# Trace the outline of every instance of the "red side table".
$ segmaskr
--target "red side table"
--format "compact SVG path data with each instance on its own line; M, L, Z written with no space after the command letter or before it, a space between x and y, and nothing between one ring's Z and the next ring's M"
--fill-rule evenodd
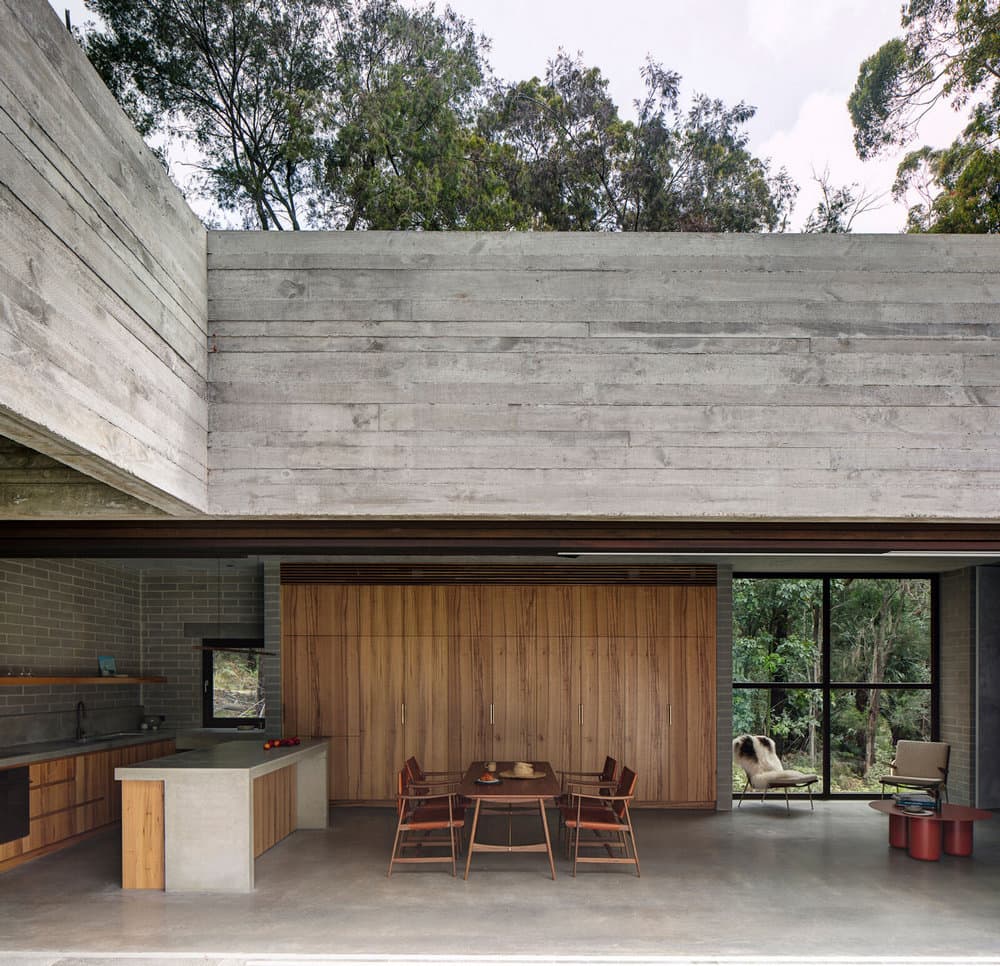
M889 845L896 848L906 848L912 858L928 861L940 860L942 849L946 854L958 856L971 856L973 847L973 821L992 818L991 812L966 806L947 804L942 805L939 811L924 815L910 813L898 807L894 801L886 799L869 802L870 807L889 816Z

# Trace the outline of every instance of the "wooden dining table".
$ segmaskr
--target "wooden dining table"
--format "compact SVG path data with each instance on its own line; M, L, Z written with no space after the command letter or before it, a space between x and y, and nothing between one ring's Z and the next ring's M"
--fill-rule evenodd
M474 761L469 766L457 790L459 795L475 803L464 878L468 879L473 853L478 852L545 852L548 856L552 880L556 878L555 866L545 810L546 802L557 798L562 793L561 785L549 762L533 762L535 772L544 772L544 777L527 779L504 777L496 784L481 784L476 781L486 770L486 762ZM544 835L544 841L525 844L512 844L510 834L511 813L508 813L508 838L505 844L477 842L476 838L481 810L484 803L488 805L528 806L537 805ZM495 774L513 771L513 762L499 761Z

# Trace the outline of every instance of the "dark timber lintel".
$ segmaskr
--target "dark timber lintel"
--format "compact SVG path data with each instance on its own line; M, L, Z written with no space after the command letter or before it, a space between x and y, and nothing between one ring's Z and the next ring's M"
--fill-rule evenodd
M0 557L233 556L254 554L347 555L379 554L474 555L545 555L593 552L644 553L810 553L835 554L882 553L895 550L932 553L959 552L1000 552L1000 523L859 522L592 522L548 520L520 521L213 521L200 519L185 521L0 521Z

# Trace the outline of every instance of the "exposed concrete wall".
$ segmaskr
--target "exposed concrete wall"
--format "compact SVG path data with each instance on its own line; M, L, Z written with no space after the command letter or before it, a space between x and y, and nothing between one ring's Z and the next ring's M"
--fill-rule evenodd
M69 467L52 458L4 437L0 436L0 518L39 519L80 515L94 515L105 519L114 517L128 519L166 516L164 512L125 493Z
M997 340L1000 329L1000 239L977 236L781 236L214 232L209 234L209 323L219 350L211 355L210 512L221 514L409 517L422 516L894 519L999 519L1000 428Z
M99 655L114 655L120 672L138 674L143 666L140 650L140 590L138 574L109 561L36 558L28 560L0 560L0 675L29 671L33 676L62 675L97 675ZM72 711L81 698L92 709L134 707L140 703L140 688L133 685L107 686L56 686L0 687L0 717L33 714L56 714Z
M948 790L949 800L961 804L973 804L975 781L975 643L976 631L975 608L975 574L973 570L964 569L944 574L940 577L939 657L940 739L951 744Z
M139 137L46 0L0 0L0 432L143 501L171 512L202 510L206 501L207 356L205 231L155 158ZM80 515L75 507L51 516ZM4 507L4 517L16 515L14 508Z

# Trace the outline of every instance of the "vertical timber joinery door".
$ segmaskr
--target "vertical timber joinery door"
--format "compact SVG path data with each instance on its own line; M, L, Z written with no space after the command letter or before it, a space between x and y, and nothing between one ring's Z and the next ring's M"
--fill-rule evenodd
M490 706L493 699L493 646L480 586L476 585L457 585L444 588L448 603L449 683L450 744L448 769L464 769L472 760L490 760L494 752ZM427 764L431 768L440 768L435 764Z
M710 808L715 804L715 586L627 583L576 584L562 583L290 584L282 586L283 692L286 730L331 739L331 800L388 801L394 796L396 773L406 757L414 754L430 769L463 768L472 760L548 760L556 769L597 770L608 753L639 773L639 803Z
M543 585L536 588L534 638L534 673L536 677L534 726L534 757L551 762L556 769L576 769L575 762L580 753L582 727L579 714L581 666L585 658L576 623L579 588L573 585Z
M450 646L447 630L447 588L437 585L411 585L392 588L402 593L404 634L402 644L405 661L405 672L402 691L402 761L414 754L425 768L431 770L445 770L451 767L449 755Z
M540 688L548 689L549 682L539 680L536 664L535 608L538 589L530 586L512 586L496 585L488 588L484 595L487 613L491 623L492 673L492 751L489 758L499 760L532 760L537 757L536 698Z

